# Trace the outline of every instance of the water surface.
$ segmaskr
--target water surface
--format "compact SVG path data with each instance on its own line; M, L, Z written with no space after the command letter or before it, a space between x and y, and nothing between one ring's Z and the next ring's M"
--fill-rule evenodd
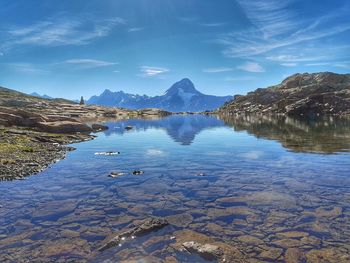
M349 262L350 246L350 124L347 120L334 119L311 121L280 118L249 116L223 118L192 115L188 116L175 116L154 120L131 120L107 123L110 128L92 141L72 145L78 149L68 154L67 158L57 163L47 170L26 180L0 183L0 262L103 262L114 262L135 259L145 262L204 262L198 255L177 251L172 245L176 240L172 237L181 230L190 230L203 234L240 249L248 258L266 262L285 260L287 248L297 248L310 263L326 259L332 262ZM129 241L124 244L101 253L96 250L108 235L129 225L152 216L167 218L173 223L159 231ZM93 154L102 151L121 151L119 156L102 156ZM261 252L276 249L276 259L266 258ZM114 178L107 177L111 171L125 172L125 176ZM144 174L136 176L129 174L134 170L143 170ZM127 131L123 128L128 125L134 126L133 130ZM197 176L200 172L206 176Z

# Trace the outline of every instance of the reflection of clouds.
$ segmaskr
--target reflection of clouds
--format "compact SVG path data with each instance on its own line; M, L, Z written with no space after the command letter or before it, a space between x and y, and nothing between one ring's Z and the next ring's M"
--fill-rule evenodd
M248 151L250 152L246 152L238 155L240 157L248 159L255 160L261 158L264 154L264 152L260 151Z
M296 163L296 159L294 157L290 156L283 156L277 160L275 161L277 162L271 162L271 166L278 167L283 167L292 165Z
M221 156L228 155L228 153L223 151L210 151L206 153L206 155L211 156Z
M161 150L157 149L149 149L146 151L146 155L151 156L166 156L167 154L167 153Z

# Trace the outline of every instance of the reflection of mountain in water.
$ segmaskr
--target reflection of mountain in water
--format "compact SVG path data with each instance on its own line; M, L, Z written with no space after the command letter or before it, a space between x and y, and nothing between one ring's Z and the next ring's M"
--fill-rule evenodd
M165 130L170 137L176 142L178 142L184 145L190 145L194 140L196 135L200 133L203 130L212 128L217 127L224 127L225 125L223 121L215 117L210 116L198 115L189 115L185 116L181 115L173 115L168 117L153 120L137 119L132 119L115 123L107 123L106 125L111 128L104 133L107 135L114 133L122 134L128 132L124 128L129 125L134 127L134 130L139 130L137 131L146 130L152 128L161 129Z
M242 116L224 116L222 118L227 125L234 127L235 131L240 131L244 130L258 138L261 138L273 140L280 142L283 146L294 152L330 153L334 153L344 151L350 151L350 119L325 118L317 120L293 119L293 118L278 116L246 116L240 115Z

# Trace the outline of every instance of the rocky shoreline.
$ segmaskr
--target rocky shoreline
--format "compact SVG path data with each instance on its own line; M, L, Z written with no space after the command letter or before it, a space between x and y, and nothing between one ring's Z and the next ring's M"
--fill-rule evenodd
M69 151L75 150L75 148L65 145L90 140L94 138L94 136L87 134L56 134L46 133L17 128L0 128L0 150L1 154L0 165L0 181L19 180L31 175L36 174L47 168L52 164L64 158Z
M59 99L44 99L35 97L5 88L0 87L0 180L9 180L22 179L27 176L41 172L52 164L64 158L67 152L75 149L66 145L93 139L95 137L90 133L102 131L109 128L102 125L96 124L107 120L121 120L131 118L155 118L169 115L171 113L158 109L131 110L120 108L111 108L92 105L82 105L65 100Z

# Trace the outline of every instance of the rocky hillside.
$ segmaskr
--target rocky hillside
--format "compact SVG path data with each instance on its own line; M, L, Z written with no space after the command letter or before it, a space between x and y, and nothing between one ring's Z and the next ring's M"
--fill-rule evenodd
M249 93L244 96L236 95L233 100L226 103L219 110L219 112L228 114L251 113L262 113L266 114L270 113L285 114L291 116L298 116L302 115L307 116L330 115L350 115L350 74L338 74L327 72L310 74L308 73L293 75L285 79L281 84L263 89L261 88Z
M58 133L93 132L93 129L85 122L95 121L107 118L117 118L122 119L131 116L167 115L169 113L155 109L147 109L138 111L119 108L111 108L93 105L80 105L72 101L61 99L46 99L21 93L10 89L0 87L0 125L9 127L12 126L32 128L40 131Z

